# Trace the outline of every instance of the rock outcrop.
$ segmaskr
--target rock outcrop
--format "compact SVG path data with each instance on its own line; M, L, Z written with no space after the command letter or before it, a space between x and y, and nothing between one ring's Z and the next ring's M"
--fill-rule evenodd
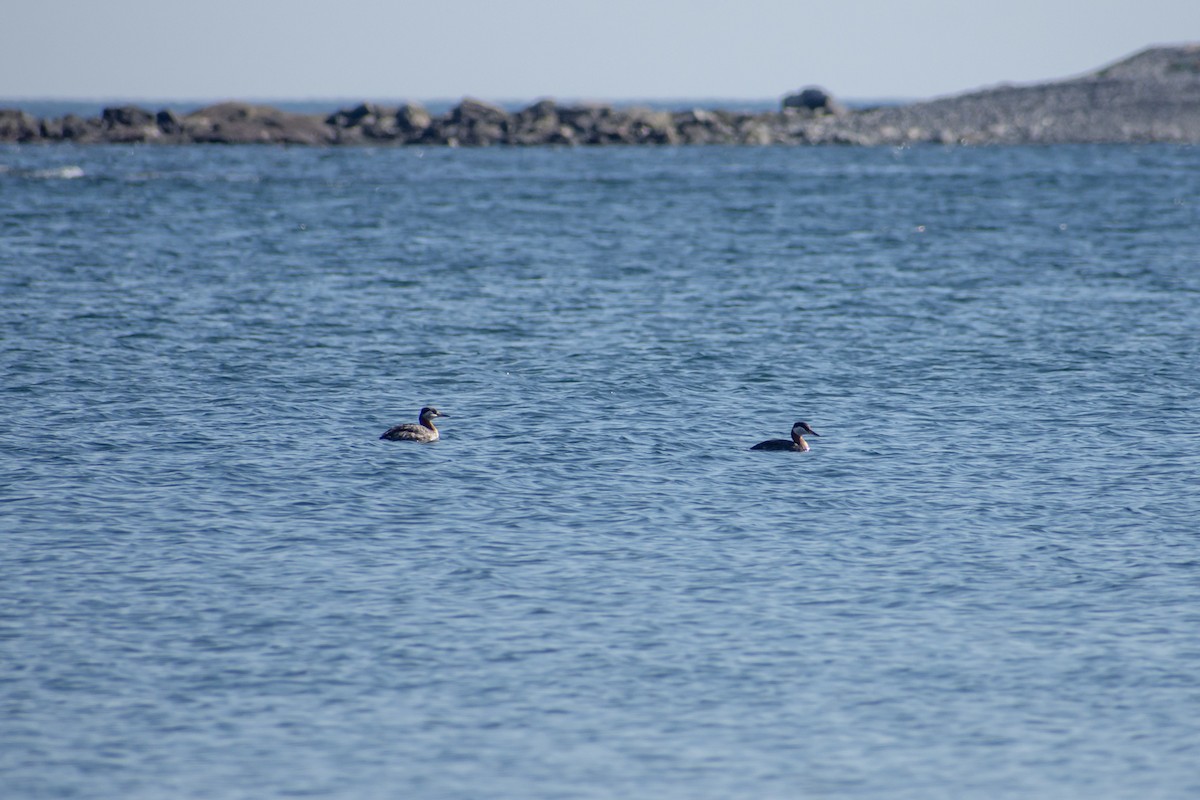
M812 86L783 98L779 111L759 114L705 109L662 111L597 104L568 105L544 99L516 112L470 97L438 117L416 103L395 107L364 103L326 115L296 114L265 106L232 102L215 105L181 116L166 108L155 113L133 106L105 108L99 118L38 119L18 109L0 109L0 142L150 143L165 144L402 145L454 146L784 144L906 145L919 143L994 144L1163 142L1200 143L1200 44L1151 48L1096 72L1073 79L1026 86L1002 86L929 101L860 110L848 110L824 90Z
M844 113L845 109L835 102L832 96L823 89L816 87L808 87L796 93L783 97L782 107L785 112L792 111L814 115L833 114L839 114Z
M1200 143L1200 45L1150 49L1105 69L1075 79L1028 86L1003 86L926 102L860 112L844 118L836 133L867 144L894 144L925 141L972 144L1021 144L1135 142Z
M289 113L271 107L232 102L228 102L200 109L182 118L182 131L175 137L180 140L201 143L234 144L258 143L267 144L324 145L337 143L336 129L318 116Z

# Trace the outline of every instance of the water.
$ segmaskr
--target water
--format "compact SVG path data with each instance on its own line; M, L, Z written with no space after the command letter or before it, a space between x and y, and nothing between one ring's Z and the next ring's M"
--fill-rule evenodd
M1200 794L1200 411L1200 150L1174 148L421 150L31 147L0 149L0 500L0 769L7 797L660 798L1186 798ZM450 414L435 445L381 442L377 435L430 403ZM797 418L819 431L810 454L750 452L757 440L784 437Z

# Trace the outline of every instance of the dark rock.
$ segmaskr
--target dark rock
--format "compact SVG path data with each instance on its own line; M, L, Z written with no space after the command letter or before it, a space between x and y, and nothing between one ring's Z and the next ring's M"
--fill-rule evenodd
M326 118L325 122L330 125L343 128L352 127L362 124L363 120L377 117L379 112L377 107L372 104L364 103L352 109L338 111Z
M43 119L39 121L40 129L40 138L49 141L61 141L63 138L62 132L63 128L63 121L60 117L59 119Z
M516 118L518 124L524 124L532 121L543 120L552 120L554 125L558 125L558 104L554 99L545 98L529 106L517 113Z
M155 123L161 132L168 135L174 135L183 132L183 124L179 117L171 110L164 109L159 111L155 116Z
M591 136L587 143L596 144L620 144L629 143L623 131L625 121L624 115L610 107L605 109L593 119L592 125Z
M564 133L564 127L558 113L558 107L554 100L547 99L538 102L520 111L513 117L509 137L509 143L520 145L573 144L573 136Z
M369 141L388 141L397 139L400 135L396 109L383 107L369 103L364 103L352 109L341 110L326 118L325 123L336 129L336 143L365 143Z
M397 140L400 136L399 127L394 113L387 113L372 119L367 123L360 126L366 138L373 141L384 142Z
M155 140L161 137L162 132L158 127L154 114L136 106L122 106L103 109L101 116L101 125L104 131L104 141L116 143L135 143Z
M621 143L621 117L612 106L603 104L588 104L578 106L559 108L557 112L566 135L576 143L589 145Z
M103 109L101 116L102 121L107 128L128 127L143 127L154 123L154 117L150 112L135 106L124 106L120 107L108 107Z
M839 114L845 110L836 103L831 95L819 87L808 87L796 93L785 96L782 101L782 107L785 112L791 110L816 114Z
M680 142L687 144L707 144L726 143L738 140L737 132L730 115L724 113L702 109L694 109L676 113L672 118L677 131L677 137Z
M82 144L101 141L104 133L100 119L96 118L85 119L73 114L68 114L61 119L61 135L64 140Z
M42 129L39 120L26 112L16 109L0 109L0 142L25 142L36 141L42 137Z
M450 122L454 124L472 124L483 123L499 126L505 124L509 118L508 112L497 106L471 98L464 98L450 113Z
M436 122L434 127L438 129L437 138L449 145L487 146L505 141L511 122L509 113L496 106L470 98L465 98L460 104L452 109L445 118Z
M424 133L432 124L432 118L428 111L421 105L413 103L406 103L396 111L395 120L399 135L409 141L419 140Z
M645 144L668 145L679 143L679 136L670 113L645 109L633 109L626 113L627 119L622 127L624 134L624 142L630 144Z
M557 108L556 112L562 124L572 129L579 134L585 134L595 128L599 120L604 119L613 113L612 106L597 104L587 104L569 107Z
M193 142L236 144L248 144L253 143L310 145L331 144L336 141L335 131L318 116L285 112L271 107L234 102L228 102L200 109L183 118L184 134Z

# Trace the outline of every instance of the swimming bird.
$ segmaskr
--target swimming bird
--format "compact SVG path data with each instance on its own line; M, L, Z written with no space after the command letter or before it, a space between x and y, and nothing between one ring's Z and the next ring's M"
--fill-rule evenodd
M777 439L764 441L749 449L756 450L791 451L806 452L811 448L802 436L806 433L815 436L821 435L810 427L808 423L803 421L797 421L791 428L791 440Z
M419 413L419 424L407 423L393 426L381 435L380 439L395 441L414 441L426 443L435 441L439 439L439 431L433 422L433 418L450 416L432 407L423 407Z

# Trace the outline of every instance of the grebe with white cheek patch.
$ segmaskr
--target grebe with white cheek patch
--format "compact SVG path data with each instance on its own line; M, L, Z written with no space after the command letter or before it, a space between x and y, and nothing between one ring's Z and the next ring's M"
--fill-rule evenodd
M811 448L802 436L807 433L816 436L821 436L812 429L807 422L799 421L792 426L790 440L779 439L767 440L756 445L749 449L756 450L789 451L806 452Z

